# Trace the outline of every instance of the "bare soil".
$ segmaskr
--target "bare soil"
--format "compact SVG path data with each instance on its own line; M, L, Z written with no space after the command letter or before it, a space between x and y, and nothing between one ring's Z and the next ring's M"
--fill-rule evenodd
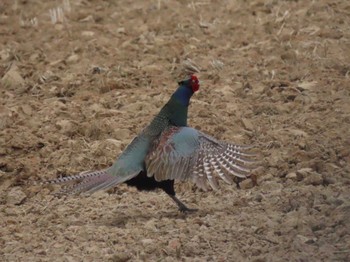
M2 0L0 6L0 261L350 261L350 46L350 2L345 0L295 1L270 0L194 1L179 0L137 1L133 0L111 1L48 1ZM108 167L129 142L153 117L175 89L180 76L181 62L192 58L200 67L201 90L192 99L189 114L190 125L218 138L237 143L258 145L263 160L257 172L259 185L253 187L251 179L243 181L240 189L223 183L219 191L203 192L190 183L177 184L178 197L191 207L200 209L197 213L186 215L179 213L169 197L162 192L140 192L122 185L113 190L88 196L57 197L52 194L58 188L37 186L32 182Z

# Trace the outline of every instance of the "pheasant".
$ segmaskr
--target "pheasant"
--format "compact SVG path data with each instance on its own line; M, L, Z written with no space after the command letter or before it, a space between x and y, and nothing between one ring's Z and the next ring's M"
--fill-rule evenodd
M107 190L123 182L140 190L152 191L150 190L161 189L167 193L177 205L181 212L196 211L189 208L177 198L174 188L174 180L191 180L200 188L207 191L209 182L210 188L218 189L217 176L231 184L234 176L241 178L246 178L251 174L248 166L252 161L253 154L245 152L251 147L247 146L240 146L220 141L195 129L187 127L187 118L189 102L193 94L199 90L199 80L195 75L191 75L189 79L179 82L179 86L170 99L146 128L142 130L138 136L134 138L111 167L100 171L86 172L71 176L58 178L41 183L44 184L54 184L78 181L80 182L60 191L61 194L77 194L82 192L93 193L99 190Z

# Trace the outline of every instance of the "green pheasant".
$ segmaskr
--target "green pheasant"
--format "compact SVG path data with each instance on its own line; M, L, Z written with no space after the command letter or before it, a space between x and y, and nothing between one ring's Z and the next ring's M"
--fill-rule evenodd
M251 147L235 145L217 140L205 134L187 126L188 105L192 96L199 88L199 80L194 74L188 79L180 82L177 89L168 101L147 127L143 129L139 135L133 139L111 167L100 171L86 172L71 176L59 178L44 182L42 184L54 184L75 181L80 181L61 192L68 194L74 194L82 192L92 193L98 190L106 190L124 182L130 186L134 186L139 190L154 190L159 188L165 191L175 202L182 212L194 210L186 207L176 196L174 188L174 180L184 181L190 179L198 186L204 190L208 190L208 184L214 189L218 189L217 177L231 184L234 176L244 178L250 175L249 165L253 154L244 152Z

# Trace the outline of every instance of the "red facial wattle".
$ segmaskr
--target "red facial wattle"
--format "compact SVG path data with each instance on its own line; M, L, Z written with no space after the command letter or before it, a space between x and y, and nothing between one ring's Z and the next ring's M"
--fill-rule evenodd
M191 83L192 91L195 92L199 90L199 85L200 87L199 82L198 78L195 76L195 75L191 75Z

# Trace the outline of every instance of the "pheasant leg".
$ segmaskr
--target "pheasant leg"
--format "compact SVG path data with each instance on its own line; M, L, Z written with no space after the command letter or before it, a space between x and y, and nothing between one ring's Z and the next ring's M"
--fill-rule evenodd
M198 210L199 209L193 209L189 208L183 203L174 195L169 195L177 205L180 211L181 212L185 213L186 212L194 212Z

